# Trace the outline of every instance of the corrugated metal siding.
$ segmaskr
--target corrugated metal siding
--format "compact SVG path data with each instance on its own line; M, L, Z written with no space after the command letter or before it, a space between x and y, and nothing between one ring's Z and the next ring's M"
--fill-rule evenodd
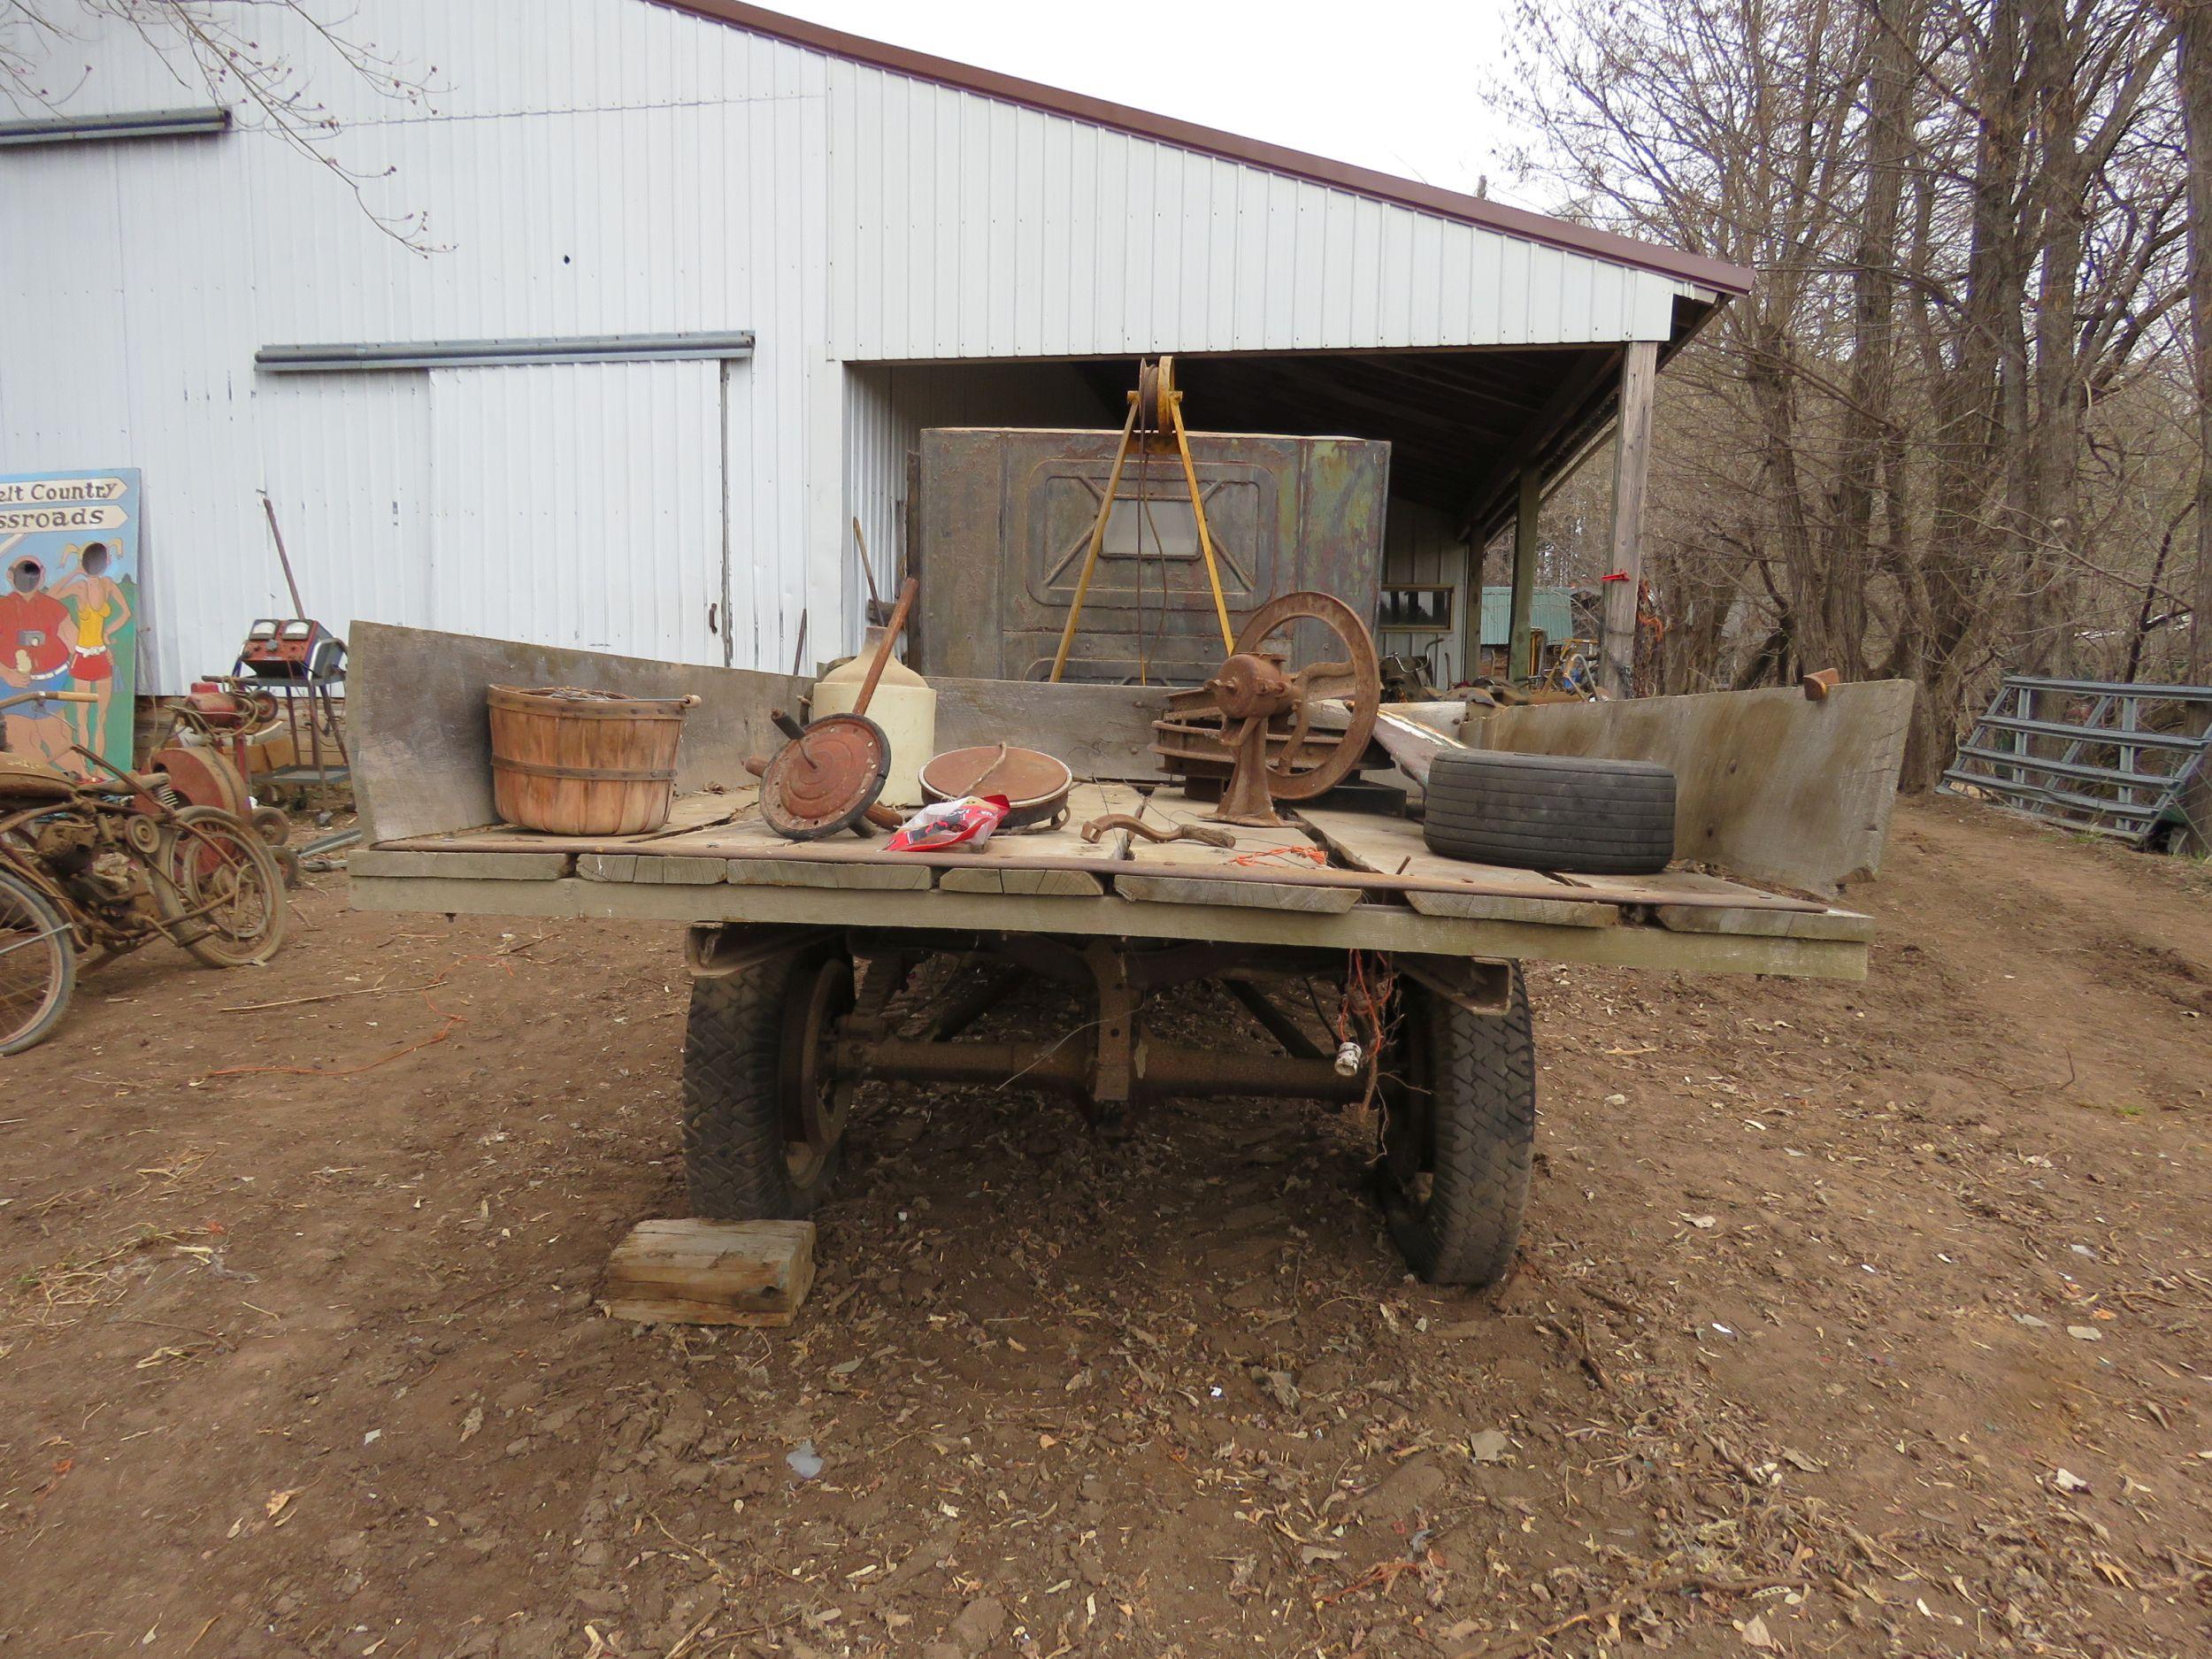
M846 376L845 499L864 526L879 589L890 593L904 530L907 456L925 427L974 425L1090 428L1120 425L1082 377L1069 365L1056 364L941 365L854 368ZM856 559L847 525L846 557Z
M180 664L188 654L197 672L227 668L265 580L281 586L257 501L250 357L255 345L252 293L237 257L250 211L248 146L179 140L16 152L0 165L0 198L8 204L9 233L0 242L0 470L127 465L145 470L142 666L148 680L165 687L180 684Z
M1448 586L1454 589L1452 635L1430 648L1430 635L1409 630L1392 630L1379 641L1384 650L1429 654L1432 672L1448 684L1463 672L1461 620L1466 601L1468 544L1445 514L1420 504L1395 498L1389 503L1384 548L1384 583L1390 586Z
M349 126L336 150L365 175L362 200L388 215L427 212L429 257L383 235L331 173L257 134L0 152L11 231L0 249L0 469L132 463L147 472L148 689L173 692L228 659L255 611L288 608L256 491L272 491L310 604L341 631L364 618L475 630L719 663L726 641L705 632L706 605L720 602L724 479L729 480L732 657L741 665L787 663L810 579L810 401L841 373L823 353L826 63L819 56L627 0L375 0L351 30L438 65L434 113L382 102L326 59L288 11L255 19L257 37L315 72L315 89ZM713 363L298 377L257 375L252 353L266 342L753 328L757 357L728 366L728 410ZM192 102L129 33L94 22L80 57L96 65L66 107L86 113Z
M711 361L430 372L430 624L456 631L682 661L719 663L723 646L708 622L721 596L720 365Z
M1276 350L1575 342L1667 337L1673 297L1692 291L1678 281L1164 144L841 61L830 73L832 349L849 360L1061 356L1176 350Z
M438 619L432 572L432 428L429 375L423 372L268 378L254 398L262 425L263 474L308 606L342 631L341 619L367 618L419 626L456 626ZM191 597L212 614L195 617L188 634L239 626L231 611L243 597L265 615L290 610L265 526L248 521L242 543L232 551L234 586L202 582ZM175 673L205 672L212 664L204 658L173 664ZM175 603L157 569L156 602ZM164 518L161 495L151 494L156 522Z
M1572 595L1565 588L1539 588L1532 593L1531 627L1544 634L1550 643L1563 641L1573 635ZM1511 643L1511 587L1493 585L1482 590L1481 644L1500 647Z
M424 104L394 104L342 65L288 7L254 19L256 37L297 66L343 127L333 153L360 173L359 191L263 134L0 152L0 467L140 465L148 482L147 687L166 692L227 661L244 623L281 593L256 491L273 492L312 606L342 630L362 618L518 630L644 653L787 665L804 612L818 655L850 643L860 609L849 523L857 511L885 566L895 557L904 451L921 426L948 420L1108 421L1070 378L956 380L929 367L873 381L844 364L1664 337L1679 284L1240 165L857 65L628 0L363 0L347 30L437 69ZM401 376L259 377L251 354L269 343L746 328L760 342L750 363L651 372L491 369ZM121 25L95 19L59 50L68 110L105 113L202 101ZM394 218L426 213L429 257L400 247L363 216L362 204ZM725 541L732 615L702 638L703 603L718 603Z

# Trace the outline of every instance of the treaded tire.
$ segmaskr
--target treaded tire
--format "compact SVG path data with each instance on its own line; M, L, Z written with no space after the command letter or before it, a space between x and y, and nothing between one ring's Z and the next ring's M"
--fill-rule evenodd
M1661 872L1673 856L1677 783L1672 771L1655 763L1485 751L1436 756L1426 786L1425 843L1431 850L1445 856L1500 865L1584 873L1638 874Z
M1525 985L1516 965L1507 1013L1472 1014L1420 985L1402 982L1402 1014L1394 1064L1402 1080L1386 1099L1386 1156L1378 1171L1382 1204L1394 1239L1413 1271L1428 1283L1481 1287L1496 1282L1511 1264L1529 1194L1536 1117L1534 1045Z
M718 1220L796 1219L811 1215L836 1171L838 1150L800 1169L791 1154L785 1107L789 1056L786 1028L795 997L803 996L826 956L818 950L775 958L726 977L694 979L683 1053L682 1150L688 1198L694 1216Z
M0 1010L0 1020L12 1019L13 1024L0 1027L0 1057L23 1052L44 1041L59 1025L70 1005L77 977L76 946L69 922L44 895L14 875L0 870L0 925L7 933L26 932L45 938L48 965L41 1003L26 1013L12 1016ZM13 941L11 950L27 953L17 956L16 972L34 969L33 940Z

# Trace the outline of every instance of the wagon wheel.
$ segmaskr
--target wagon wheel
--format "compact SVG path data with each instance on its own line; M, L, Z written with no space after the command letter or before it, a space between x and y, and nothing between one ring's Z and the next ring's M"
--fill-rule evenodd
M841 1023L856 1007L855 977L852 961L841 954L829 956L798 986L786 1004L780 1077L786 1157L793 1188L810 1191L823 1183L841 1144L858 1081L839 1073L833 1056Z
M774 956L729 972L703 973L693 980L683 1057L684 1163L693 1214L714 1220L792 1219L810 1215L821 1200L841 1158L844 1133L856 1083L839 1072L834 1056L843 1022L855 1005L855 975L851 959L839 947Z
M153 885L165 929L175 941L207 966L227 967L263 964L274 956L284 942L288 919L282 873L269 847L248 824L217 808L192 805L176 812L164 848L153 856L157 874Z
M1246 618L1230 659L1205 687L1172 695L1166 718L1156 723L1156 749L1174 770L1234 763L1241 739L1254 721L1249 706L1266 708L1264 783L1273 801L1310 800L1340 782L1357 764L1371 740L1381 701L1380 665L1371 636L1351 607L1326 594L1298 591L1272 600ZM1271 649L1269 641L1301 622L1318 623L1336 637L1330 658L1290 670L1286 641ZM1320 699L1341 700L1350 711L1343 731L1314 729L1313 704ZM1261 687L1271 665L1279 666L1281 684Z

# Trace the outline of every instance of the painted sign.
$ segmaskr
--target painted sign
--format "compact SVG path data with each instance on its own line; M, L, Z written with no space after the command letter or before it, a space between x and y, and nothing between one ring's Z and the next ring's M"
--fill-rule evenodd
M0 476L0 699L25 691L88 693L93 701L21 703L4 711L5 749L81 775L95 770L76 749L81 746L125 771L132 766L142 512L140 473L135 468L110 469Z

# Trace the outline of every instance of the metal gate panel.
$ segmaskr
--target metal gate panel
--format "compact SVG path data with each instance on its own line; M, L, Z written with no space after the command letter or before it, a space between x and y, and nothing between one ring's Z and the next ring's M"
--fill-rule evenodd
M2184 822L2183 795L2212 747L2212 687L2131 682L2092 682L2008 674L1939 785L1940 792L1988 799L2001 807L2069 827L2147 846L2166 826Z

